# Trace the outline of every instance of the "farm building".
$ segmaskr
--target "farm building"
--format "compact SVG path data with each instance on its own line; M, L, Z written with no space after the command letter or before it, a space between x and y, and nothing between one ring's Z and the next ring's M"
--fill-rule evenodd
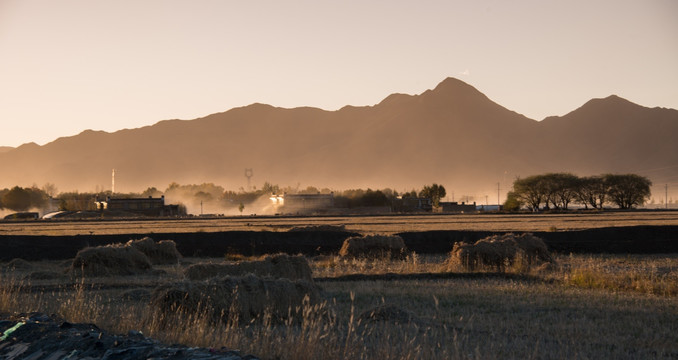
M313 212L319 210L324 210L332 208L335 206L334 199L334 193L326 194L316 193L318 194L288 194L286 193L282 195L277 195L273 194L270 198L276 208L288 213L307 212Z
M179 215L179 205L165 205L165 200L164 195L159 198L147 197L149 198L118 198L118 199L107 197L105 201L95 200L96 210L121 211L140 214L150 216L174 216Z
M460 205L458 202L439 202L440 212L445 212L468 213L473 213L477 212L476 202L474 202L471 204L467 204L463 201Z
M430 198L414 197L399 197L394 201L393 206L394 211L399 212L429 212L433 210L432 201Z

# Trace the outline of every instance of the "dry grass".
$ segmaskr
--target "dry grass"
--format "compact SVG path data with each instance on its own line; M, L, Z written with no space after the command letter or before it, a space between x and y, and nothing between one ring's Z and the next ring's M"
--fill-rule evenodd
M35 263L32 270L5 271L0 274L0 312L17 312L38 311L59 313L72 321L92 322L103 328L123 333L133 329L166 342L219 348L223 346L260 356L264 359L411 359L435 358L456 359L555 359L569 358L625 359L678 357L678 297L675 290L657 291L657 287L675 289L678 282L678 255L646 256L558 256L555 260L558 265L550 270L536 269L510 276L497 276L493 269L477 269L471 273L462 269L450 273L443 256L434 257L413 255L403 260L344 260L334 257L315 258L311 261L314 277L339 278L334 281L316 281L324 289L326 302L303 307L297 320L278 324L273 321L237 325L227 322L215 322L203 313L173 314L158 314L152 311L147 301L122 298L125 291L139 288L152 289L160 284L182 280L181 267L160 267L166 274L154 277L81 279L68 283L63 280L23 280L28 271L60 269L58 263ZM388 274L422 274L418 279L399 278L346 281L341 276L355 274ZM588 270L594 279L608 279L610 285L595 286L577 280L576 274ZM387 308L399 321L384 320L378 316L377 322L362 313ZM631 277L646 273L641 286L626 286L625 276ZM329 320L318 316L330 310L337 316ZM446 276L426 278L427 273L438 273ZM176 326L164 327L169 319Z

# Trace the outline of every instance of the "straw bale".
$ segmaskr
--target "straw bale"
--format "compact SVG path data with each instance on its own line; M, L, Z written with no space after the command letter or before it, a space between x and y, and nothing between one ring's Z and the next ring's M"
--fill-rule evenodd
M403 258L406 256L407 250L403 240L400 236L372 235L367 235L363 237L358 236L349 238L344 241L340 250L339 255L343 257L369 257L367 258L382 257Z
M306 281L300 280L260 278L252 274L240 277L230 276L197 282L191 281L161 285L154 290L151 297L151 306L163 318L171 318L173 314L204 315L216 320L241 324L247 324L253 320L262 320L268 315L273 322L282 321L299 314L304 305L315 305L320 303L321 297L318 287Z
M23 259L19 258L14 258L6 264L4 266L5 270L22 271L29 271L33 269L35 267L31 263Z
M530 233L525 233L517 236L513 234L507 234L503 236L512 236L513 239L524 252L527 260L529 264L538 263L552 263L555 261L549 252L546 244L541 238L537 237Z
M79 251L74 259L70 271L77 276L114 276L135 275L149 272L151 269L151 264L147 256L134 247L119 244L96 247L89 247Z
M214 277L223 276L242 276L249 273L262 277L281 278L285 278L293 280L304 280L309 282L313 282L311 269L307 259L303 256L290 256L286 254L279 254L275 255L269 255L258 261L246 261L230 264L199 263L191 265L184 270L184 273L187 278L193 280L202 280Z
M151 237L145 237L138 240L130 240L127 245L132 246L146 255L153 265L174 265L178 264L181 257L181 254L177 251L175 242L171 240L163 240L159 242L155 242Z
M546 262L553 262L553 259L549 253L545 244L541 239L530 234L524 234L517 236L510 233L508 234L491 236L480 240L473 244L463 243L455 243L450 254L450 261L454 261L459 263L465 268L471 270L484 266L494 267L499 271L504 271L507 266L511 266L517 261L521 261L523 265L529 266Z

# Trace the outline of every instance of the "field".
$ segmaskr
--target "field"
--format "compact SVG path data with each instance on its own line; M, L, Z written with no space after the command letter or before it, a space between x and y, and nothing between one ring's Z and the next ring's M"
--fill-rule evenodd
M172 318L172 326L149 305L149 294L160 284L184 280L183 270L191 264L205 261L227 263L255 259L236 254L225 254L219 258L184 258L179 265L158 265L146 275L84 278L64 273L69 261L48 261L0 263L0 314L38 311L57 314L73 322L95 323L102 328L119 333L137 330L160 341L194 346L235 349L267 359L575 359L678 359L678 254L625 255L557 254L555 265L548 267L509 266L503 273L491 267L469 270L449 259L449 254L410 254L404 259L345 259L335 256L308 257L315 284L322 288L323 304L305 308L297 321L239 324L219 322L201 312ZM152 231L201 232L236 230L284 231L292 227L324 224L345 225L347 230L365 233L436 230L553 231L613 226L678 224L678 213L649 212L560 215L471 215L316 218L253 218L115 222L3 223L0 227L2 234L87 234L91 232L115 234ZM395 310L376 320L363 313L387 304Z
M376 216L300 217L228 217L149 220L55 221L23 222L0 222L0 235L75 235L104 234L155 233L179 233L212 232L242 230L247 231L285 231L293 227L317 225L344 225L348 231L363 233L381 233L385 234L412 231L445 230L512 231L562 231L621 226L648 225L678 225L678 211L642 211L638 212L596 212L565 214L518 214L514 215L498 214L444 214Z

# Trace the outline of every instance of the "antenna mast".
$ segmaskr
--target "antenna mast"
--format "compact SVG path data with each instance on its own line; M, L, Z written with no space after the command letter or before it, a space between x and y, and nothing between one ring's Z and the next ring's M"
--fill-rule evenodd
M246 168L245 171L245 176L247 179L247 189L250 190L251 190L251 179L253 176L253 169L251 168Z

